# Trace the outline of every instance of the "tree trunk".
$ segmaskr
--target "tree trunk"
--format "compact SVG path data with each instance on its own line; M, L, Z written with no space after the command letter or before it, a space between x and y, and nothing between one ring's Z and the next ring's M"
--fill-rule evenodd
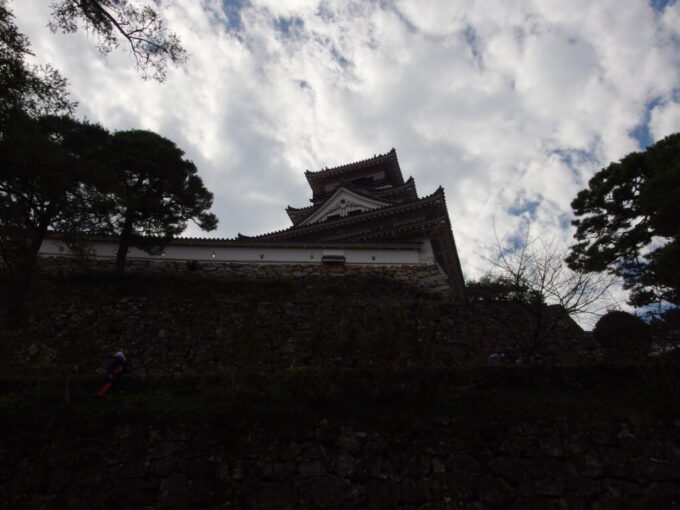
M543 315L546 311L539 308L536 310L533 336L533 340L530 355L534 355L540 346L542 348L543 320ZM542 307L545 305L539 304L538 307Z
M34 273L36 269L39 251L47 231L47 222L35 229L29 232L24 240L14 249L6 250L9 254L6 263L9 279L7 287L6 307L4 313L0 312L0 317L9 324L17 326L26 324L28 318L29 302L31 301L34 288Z
M128 213L125 218L125 221L120 236L119 245L116 260L116 273L123 274L125 270L126 259L130 244L132 234L133 218L133 213Z
M30 283L37 262L40 249L47 232L49 223L45 221L34 230L28 233L24 246L16 255L18 259L15 268L18 279L27 287Z

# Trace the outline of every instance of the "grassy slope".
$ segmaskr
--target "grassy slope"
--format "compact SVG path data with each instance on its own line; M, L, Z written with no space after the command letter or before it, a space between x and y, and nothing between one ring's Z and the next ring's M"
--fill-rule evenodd
M672 418L678 414L677 396L656 368L595 366L576 368L515 367L454 369L433 371L365 371L316 368L293 369L273 374L208 374L159 378L127 378L123 393L114 392L101 399L95 396L102 379L89 376L74 379L69 382L70 403L65 400L65 379L9 378L0 380L0 416L16 425L26 424L46 426L72 424L109 424L117 422L163 423L168 422L211 422L237 424L276 422L280 426L298 426L301 419L316 420L325 418L358 420L368 424L396 424L416 420L456 417L507 421L563 417L619 417L651 413Z

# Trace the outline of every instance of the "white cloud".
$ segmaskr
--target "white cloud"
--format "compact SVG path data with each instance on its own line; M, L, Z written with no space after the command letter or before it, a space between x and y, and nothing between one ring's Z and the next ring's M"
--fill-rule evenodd
M282 17L287 17L303 15L307 15L314 12L319 6L319 0L252 0L252 4L257 8L265 8L275 16Z
M165 84L141 81L125 48L105 58L97 54L84 34L56 35L44 29L50 13L43 0L15 0L12 5L21 28L31 37L37 60L54 63L69 80L81 114L112 129L147 128L173 139L195 161L207 186L215 193L215 208L220 220L218 235L253 234L288 227L285 205L305 206L310 195L302 171L341 164L397 148L404 175L414 175L421 195L444 185L464 270L469 277L478 275L478 251L492 239L494 221L499 234L510 233L531 217L535 233L560 231L559 236L568 241L569 203L593 172L639 147L630 132L648 117L647 105L656 100L648 128L656 139L680 128L676 86L680 81L679 33L680 5L676 3L656 14L645 0L630 0L623 9L619 0L510 2L503 0L401 0L394 2L287 0L255 0L243 3L238 21L233 9L223 12L220 0L164 2L164 13L192 56L186 66L171 71ZM536 202L534 211L519 213L521 204Z
M654 107L651 113L650 128L655 141L661 139L669 135L680 131L680 103L676 102L669 102L664 104Z

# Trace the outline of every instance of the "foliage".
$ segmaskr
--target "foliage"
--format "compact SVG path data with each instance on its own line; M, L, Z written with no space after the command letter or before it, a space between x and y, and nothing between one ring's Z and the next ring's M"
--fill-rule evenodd
M564 262L566 251L555 242L542 239L532 239L528 228L521 243L513 249L504 248L501 241L497 237L495 246L490 249L490 256L486 258L495 266L495 272L488 278L488 282L503 290L504 295L519 306L526 314L529 320L529 333L527 337L519 340L517 346L525 358L529 358L548 341L560 326L568 323L570 316L597 314L613 283L613 278L598 274L572 270Z
M173 142L147 131L118 132L112 135L100 126L63 117L43 117L37 120L24 116L21 122L14 122L4 139L0 140L0 198L0 248L4 263L10 270L15 268L26 274L30 273L45 235L50 228L66 234L72 248L77 235L83 232L120 235L120 241L117 259L119 272L123 270L128 250L132 246L152 252L161 250L193 220L202 228L210 231L216 227L217 217L205 211L212 205L212 194L205 189L194 164L182 158L183 153Z
M607 350L610 356L616 359L639 359L649 353L651 345L650 326L642 319L624 311L610 311L601 317L593 330L593 336L603 348Z
M97 175L92 158L100 152L106 133L100 126L74 120L67 117L43 117L36 119L24 115L19 117L9 126L0 142L0 252L4 265L13 273L25 276L30 273L35 262L39 248L49 228L58 228L65 232L77 232L89 214L88 204L95 191Z
M487 273L478 280L466 283L466 291L469 299L473 301L500 301L525 300L529 293L529 289L523 288L518 288L514 281L507 276L495 275L492 273Z
M150 77L161 82L166 79L168 62L175 63L183 63L187 58L187 52L181 45L179 38L176 34L168 32L165 22L157 9L148 5L139 5L133 0L54 0L51 5L54 20L48 26L55 32L72 33L81 28L86 30L88 34L95 37L97 46L102 54L107 54L118 47L121 40L127 43L135 59L137 68L145 79Z
M632 153L596 173L589 182L588 188L579 192L572 205L575 215L579 218L574 221L577 244L573 246L568 261L571 267L587 271L606 271L624 278L624 287L631 290L631 304L638 306L664 301L680 306L680 133L666 137L641 153Z
M656 330L663 335L674 337L676 340L680 340L680 308L675 307L673 308L669 308L659 313L652 313L650 319L650 323L653 327Z
M159 253L177 235L186 229L188 220L194 220L203 230L215 230L218 221L214 214L206 212L212 205L213 195L205 188L194 164L181 156L185 153L169 140L149 131L132 130L114 133L111 137L107 162L114 178L111 191L103 197L99 208L108 214L96 231L117 234L120 238L117 256L117 270L122 273L129 248L136 247L152 253Z
M662 360L680 360L680 307L669 307L664 310L660 310L646 313L645 318L649 323L654 343L654 350L653 355Z
M51 67L29 66L25 58L31 54L28 39L19 32L5 0L0 0L0 255L3 267L22 279L29 275L42 239L48 228L58 221L65 227L71 222L75 204L82 200L85 188L82 184L82 161L75 158L73 153L61 143L70 136L66 131L94 129L91 125L49 115L71 113L76 105L69 100L65 80Z
M32 66L27 64L25 60L31 53L27 37L19 32L14 22L14 17L7 7L7 0L0 0L0 139L5 138L7 129L18 118L28 116L36 119L39 115L71 113L76 105L69 100L66 88L66 80L54 69L49 66Z

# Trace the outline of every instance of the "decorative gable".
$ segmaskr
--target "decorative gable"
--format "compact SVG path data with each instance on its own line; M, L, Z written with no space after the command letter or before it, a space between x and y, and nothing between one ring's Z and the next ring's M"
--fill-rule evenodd
M307 225L324 221L330 219L335 219L358 213L376 209L391 205L390 202L364 196L342 186L318 209L307 218L300 222L298 225Z

